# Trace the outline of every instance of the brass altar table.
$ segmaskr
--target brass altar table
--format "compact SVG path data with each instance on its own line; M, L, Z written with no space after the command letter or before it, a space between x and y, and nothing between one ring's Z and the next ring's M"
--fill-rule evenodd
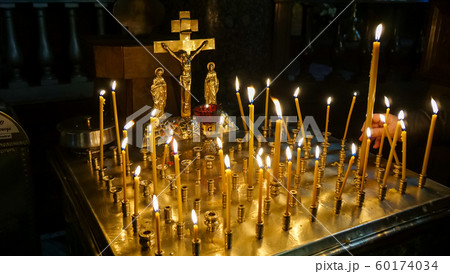
M242 146L242 151L237 150L237 143L224 143L224 155L231 147L235 148L231 170L239 175L237 188L232 191L231 226L233 233L232 250L225 250L223 229L225 210L222 206L222 196L219 163L219 156L215 157L213 168L207 168L204 153L198 159L192 148L203 144L190 141L180 141L181 160L194 159L188 172L181 175L182 185L188 187L187 200L182 204L185 224L185 238L178 240L176 229L177 214L176 191L169 186L170 180L159 178L157 190L163 193L158 197L161 215L162 247L165 255L192 255L192 222L190 217L195 199L200 198L199 235L201 242L200 255L327 255L341 254L346 255L356 249L399 234L404 231L426 223L448 217L450 212L450 189L430 179L422 190L417 187L417 173L407 171L408 187L402 196L398 190L400 180L391 175L388 180L386 200L378 201L378 186L375 179L374 157L370 157L368 171L368 181L365 188L366 193L364 205L360 208L356 204L357 191L351 175L345 187L341 212L337 215L333 212L337 168L331 164L337 161L341 144L332 143L328 149L328 158L319 198L317 221L311 223L309 209L311 203L314 159L309 160L308 167L297 190L299 203L292 208L291 227L289 231L282 231L282 220L286 198L286 191L282 186L278 195L272 198L270 214L264 216L264 229L263 240L256 239L255 229L257 216L258 188L256 184L252 202L247 202L247 187L242 168L242 158L247 157L246 142ZM143 250L139 242L139 232L144 230L155 231L154 214L151 203L153 191L152 186L145 197L141 185L139 203L141 214L138 219L137 231L133 228L131 216L123 218L119 194L118 203L113 203L113 196L104 182L98 181L97 173L88 162L86 155L79 155L58 147L51 154L52 163L62 183L65 197L66 222L70 225L68 235L78 235L76 240L82 248L72 248L68 253L79 254L88 252L97 255L154 255L156 246ZM151 180L151 162L142 161L142 156L137 149L130 148L130 158L133 163L132 172L139 164L142 168L141 180ZM114 163L111 150L106 150L105 158L106 175L114 177L113 185L122 186L121 168ZM218 216L219 226L215 232L208 232L204 223L206 211L214 211ZM134 195L132 179L130 175L127 190L132 212ZM171 205L172 221L164 223L164 209ZM238 223L238 205L245 205L243 221ZM214 194L208 193L208 179L215 179ZM195 183L197 167L201 169L202 177L200 185ZM166 175L173 173L173 166L166 171ZM264 150L268 152L267 143L263 143ZM348 156L345 162L347 168Z

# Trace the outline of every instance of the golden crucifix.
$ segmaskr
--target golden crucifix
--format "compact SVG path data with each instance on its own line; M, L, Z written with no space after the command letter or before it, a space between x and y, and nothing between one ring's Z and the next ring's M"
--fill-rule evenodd
M198 20L190 19L190 11L180 11L179 16L179 20L171 20L171 32L174 33L178 32L181 40L163 41L154 42L154 53L163 53L167 52L180 62L182 69L182 73L180 77L181 91L181 117L187 117L191 116L191 81L192 77L191 68L191 62L198 53L203 50L215 50L215 42L214 38L204 39L195 39L191 40L190 37L191 33L198 31Z

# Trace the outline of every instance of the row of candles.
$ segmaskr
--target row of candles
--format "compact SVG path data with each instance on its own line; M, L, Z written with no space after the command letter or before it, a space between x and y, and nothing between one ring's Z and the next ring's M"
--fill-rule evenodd
M260 231L258 238L262 238L262 194L264 167L262 160L259 154L254 158L254 102L255 91L254 87L248 87L249 109L249 122L244 121L244 113L239 92L239 83L236 76L236 94L245 130L249 135L249 157L248 176L247 180L249 189L253 189L254 164L253 159L257 160L259 185L257 223L257 232ZM385 96L386 116L380 115L383 125L383 134L378 154L381 155L385 137L388 139L391 147L381 187L385 188L391 165L394 157L399 162L395 150L396 144L400 137L403 143L402 152L402 180L406 180L406 131L403 111L400 112L392 141L386 123L390 110L390 101ZM381 34L381 29L379 25L376 32L376 40L373 45L366 126L365 132L360 152L361 174L366 173L371 137L371 130L372 116L375 96L378 59L380 44L378 40ZM269 190L271 178L279 179L279 167L281 148L281 132L283 124L287 128L282 117L280 102L276 98L272 98L278 117L275 128L273 165L268 155L266 159L266 170L265 174L267 185L267 199L270 195ZM230 207L231 203L231 169L228 154L224 158L222 140L217 138L219 153L222 181L222 188L226 194L226 224L225 233L227 237L231 237ZM123 177L124 199L123 203L127 203L126 190L126 168L129 162L127 147L128 140L126 132L135 123L131 122L124 126L122 145L119 145L121 139L119 133L116 97L115 96L116 82L112 84L112 94L116 131L118 146L122 147L121 160ZM175 173L176 177L179 224L183 223L179 158L177 141L171 136L165 144L163 159L163 165L169 144L172 140L175 166ZM433 114L430 126L423 165L419 180L419 186L424 187L427 167L438 110L436 102L432 99ZM157 184L156 165L156 150L155 133L156 121L155 112L152 112L149 129L152 146L151 156L152 164L152 178L156 189ZM288 162L287 181L286 209L283 215L286 221L284 227L288 224L290 214L289 209L289 199L291 186L292 168L292 152L288 146L286 152L286 158ZM103 113L105 101L103 89L100 93L100 170L103 171ZM317 208L317 191L319 158L320 150L318 145L315 150L316 158L314 168L313 193L311 209ZM351 157L343 179L343 183L337 193L337 199L341 199L344 187L355 159L356 148L353 143ZM162 253L159 229L159 211L157 198L154 196L153 204L157 226L157 255ZM297 88L294 94L294 99L299 120L298 127L301 131L301 136L305 136L298 96L301 89ZM347 118L342 145L344 147L349 125L357 94L354 93ZM270 80L268 78L267 82L265 108L265 119L264 130L267 130ZM325 145L328 140L328 126L330 114L331 96L327 101L325 133ZM194 225L193 229L194 242L199 243L197 218L193 210L192 217ZM300 172L301 145L305 142L303 137L298 143L297 154L296 173ZM134 180L136 192L138 188L140 167L135 170ZM134 214L137 218L139 213L137 202L138 193L135 193ZM362 177L359 194L363 193L365 176ZM181 229L185 228L180 225Z

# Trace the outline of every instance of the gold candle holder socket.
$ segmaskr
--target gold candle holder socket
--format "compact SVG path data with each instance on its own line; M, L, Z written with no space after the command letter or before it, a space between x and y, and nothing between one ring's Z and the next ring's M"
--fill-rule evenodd
M400 162L397 166L397 164L393 164L394 168L393 170L394 174L394 177L398 178L400 175L400 171L402 167L401 163Z
M181 161L182 169L183 170L185 174L189 174L191 172L192 160L188 159L186 159Z
M336 179L336 183L335 192L338 193L339 193L343 183L343 181L342 177L338 177L337 181Z
M106 168L102 168L104 169L98 169L98 179L99 181L103 181L104 180Z
M201 240L199 239L194 240L193 238L192 243L192 255L195 256L199 256L200 254L200 246Z
M234 147L231 147L229 150L229 154L230 160L234 160L234 151L235 151Z
M198 215L200 212L201 199L200 198L196 198L193 203L193 207L194 209L197 213Z
M151 196L150 195L150 181L146 180L141 180L140 182L140 186L142 186L143 190L142 190L144 198L145 197Z
M405 194L407 186L407 180L405 179L401 179L400 182L399 188L400 194L403 194L401 195Z
M360 190L359 189L357 196L357 205L358 207L362 207L363 204L365 199L365 192Z
M217 230L219 226L219 219L217 213L213 211L206 211L204 215L205 218L204 223L206 227L206 230L210 232L213 232Z
M182 240L184 237L184 233L185 223L183 222L177 222L176 225L177 236L179 240Z
M232 248L232 231L226 232L225 233L225 248L229 250Z
M318 207L316 206L311 205L310 208L310 220L311 222L315 222L316 220L318 209Z
M281 163L280 161L279 166L279 176L278 180L281 182L283 180L285 172L286 167L285 163Z
M238 223L242 223L244 222L245 206L244 204L240 204L237 209L237 219Z
M121 187L111 186L110 189L110 193L112 193L113 199L113 203L116 204L117 204L118 200L118 195L122 192L122 188Z
M107 191L110 191L112 184L112 180L113 182L114 177L107 175L103 177L103 182L104 180Z
M198 158L201 158L201 153L203 149L202 147L196 146L198 147L193 147L193 151L195 152L195 156Z
M166 177L166 171L168 168L168 166L166 165L164 165L164 168L162 164L158 164L157 166L157 170L159 171L160 178L165 179Z
M247 201L251 202L253 199L253 193L254 187L252 186L248 186L247 191Z
M284 231L288 231L290 229L290 225L291 215L288 211L288 213L285 212L283 215L283 223L282 228Z
M424 188L426 183L427 177L426 175L420 174L419 177L418 184L419 188Z
M324 167L326 166L327 154L323 153L319 156L320 167Z
M188 193L188 187L186 186L182 186L181 189L182 202L183 202L187 201Z
M265 138L268 137L268 128L264 128L262 129L263 135Z
M141 249L143 250L147 250L153 247L154 245L154 232L151 230L143 230L139 232L139 244L141 245Z
M132 215L132 223L133 231L135 232L137 231L138 223L138 219L139 215L133 214Z
M376 180L377 184L381 184L383 179L383 175L385 171L385 169L380 167L381 168L377 168L376 176Z
M236 190L238 185L238 179L239 175L237 173L233 173L232 176L232 190Z
M376 158L375 164L376 168L379 168L381 164L382 154L378 154L377 153Z
M300 173L303 174L306 172L307 162L307 160L303 159L301 159L300 162Z
M294 177L294 187L297 188L300 186L301 180L301 174L295 174Z
M289 205L291 208L295 208L295 207L298 201L299 202L300 202L298 196L298 191L296 190L290 190L289 201Z
M131 162L127 164L126 169L126 174L128 175L133 174L131 172L131 168L133 164L132 162Z
M201 181L201 169L200 168L196 168L196 179L197 181Z
M319 198L321 191L321 185L319 184L317 184L316 189L317 200Z
M343 147L340 151L339 156L339 162L342 166L345 161L346 155L345 149Z
M264 204L263 211L264 215L268 215L270 214L271 200L273 199L269 198L266 197L264 200Z
M213 167L213 161L215 160L215 156L211 155L207 155L205 156L206 164L206 168L208 169L212 169Z
M270 196L273 197L277 197L279 195L280 191L280 186L279 182L275 181L272 181L270 185Z
M248 158L245 157L243 160L243 172L246 173L247 173L248 163Z
M259 240L263 238L264 223L262 220L261 222L257 222L256 225L256 229L255 229L256 234L256 238Z
M378 197L380 201L384 200L386 196L387 190L387 186L384 186L380 185L379 191L379 195Z
M337 166L337 176L338 178L342 177L344 170L344 163L338 163Z
M166 224L168 224L172 223L172 211L171 206L168 206L164 207L164 220Z
M340 214L340 212L342 205L342 199L339 199L336 195L334 202L334 213L336 214Z
M214 179L208 179L208 194L209 196L213 196L214 194L215 188L214 183L215 183Z
M270 153L273 157L274 153L274 142L269 142L268 144L270 152Z
M142 159L145 163L148 159L148 150L146 149L141 149L140 152L142 155ZM123 158L119 157L120 161L120 166L122 163L122 159Z
M238 144L237 146L237 150L238 152L242 151L242 148L243 138L237 138L236 140Z
M160 251L156 250L155 252L155 256L163 256L164 252L163 250Z
M130 204L128 200L122 200L122 212L124 217L130 215Z
M319 166L318 173L318 186L322 181L322 180L324 177L324 172L325 168L323 166Z

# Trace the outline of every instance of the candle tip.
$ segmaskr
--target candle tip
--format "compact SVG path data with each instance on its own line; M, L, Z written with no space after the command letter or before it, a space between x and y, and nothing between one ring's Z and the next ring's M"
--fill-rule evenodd
M171 135L167 138L166 143L167 146L172 140L173 138L173 135Z
M359 92L358 91L354 91L353 95L356 97L357 96Z
M400 122L402 130L405 131L406 130L406 126L405 125L404 120L401 120Z
M127 137L123 139L121 146L122 150L125 150L126 147L128 142L128 137Z
M263 152L263 148L261 147L258 151L257 155L262 156Z
M327 105L330 105L332 98L330 97L328 97L327 101Z
M255 88L253 86L249 86L247 89L247 90L249 101L252 105L253 102L255 93Z
M320 153L320 149L318 145L317 144L315 151L315 155L317 161L319 158Z
M224 124L225 118L222 114L220 117L219 124L222 125Z
M434 114L437 114L439 110L438 107L437 103L436 102L432 97L431 99L431 103L433 110Z
M366 131L366 134L369 139L371 138L371 129L368 127Z
M353 142L352 144L352 155L355 156L356 152L356 146Z
M276 109L276 112L279 119L281 119L282 115L281 108L279 101L279 100L273 97L271 97L271 99L275 105Z
M235 86L236 92L238 92L240 87L238 78L236 75Z
M405 116L404 113L404 112L405 111L401 110L398 115L398 119L401 120L403 120Z
M194 209L192 209L191 213L191 217L194 225L197 225L197 215Z
M381 114L380 115L380 119L383 124L386 122L385 115Z
M299 146L300 148L303 143L303 136L298 142L298 148Z
M140 175L141 169L140 165L135 169L134 176L137 177Z
M266 86L269 87L271 82L270 79L271 78L267 78L266 82Z
M220 138L218 136L216 139L217 144L220 150L221 148L222 150L222 142Z
M153 195L153 208L155 212L159 212L159 207L158 200L156 195Z
M115 91L116 87L116 81L113 81L112 86L112 91Z
M105 90L101 90L99 94L101 95L99 96L104 96L106 92Z
M269 155L267 155L266 158L266 166L269 170L271 167L271 160Z
M173 141L173 153L176 154L178 153L178 145L176 140L174 138Z
M389 99L385 96L384 97L384 101L387 108L390 108L390 103Z
M292 155L289 145L286 149L286 156L289 162L290 160L291 162L292 156Z
M300 89L301 88L297 87L294 93L294 97L297 98L299 94L300 90Z
M127 130L132 127L135 123L132 119L130 122L129 120L129 122L125 124L124 129L125 130Z
M380 41L378 40L380 39L383 27L382 24L379 24L376 29L375 38L376 41Z
M155 108L151 111L151 114L150 112L151 117L155 117L156 114L159 113L159 110Z
M228 155L229 154L225 155L224 162L225 165L227 169L230 169L230 160Z
M257 162L260 169L264 168L263 167L263 163L261 158L260 155L257 155Z

